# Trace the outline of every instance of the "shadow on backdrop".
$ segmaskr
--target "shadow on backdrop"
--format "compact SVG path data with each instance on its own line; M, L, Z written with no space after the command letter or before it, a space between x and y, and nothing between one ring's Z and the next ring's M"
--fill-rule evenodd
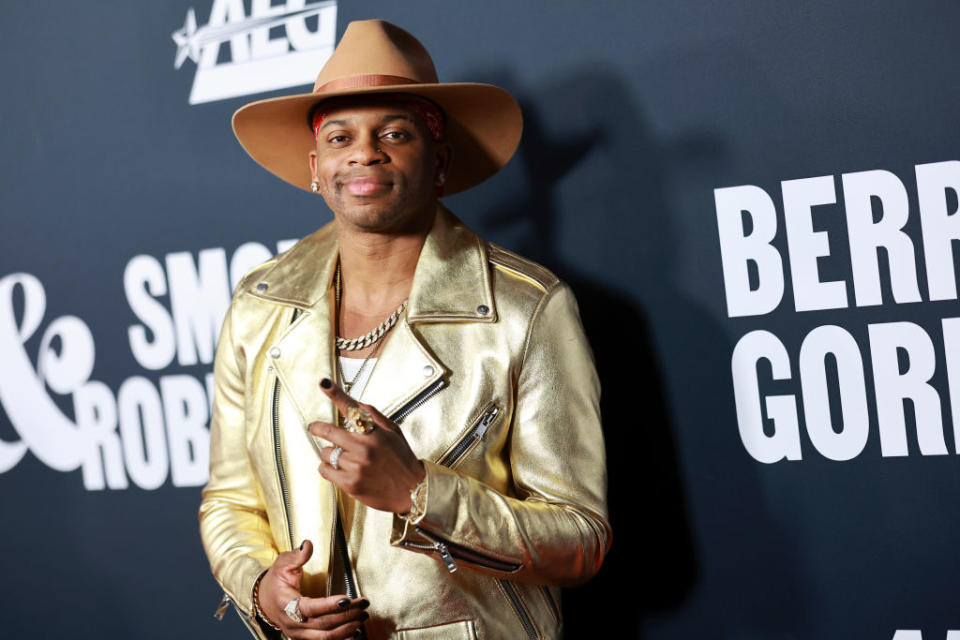
M709 311L683 295L673 276L679 251L679 234L665 194L668 172L685 164L717 163L723 145L703 133L665 145L656 139L633 102L624 83L612 73L597 73L598 65L570 74L529 92L517 87L509 72L471 75L509 89L520 99L524 114L524 135L515 161L524 183L509 196L493 202L480 220L481 235L512 236L516 251L549 267L573 287L594 353L602 387L601 407L606 442L613 545L599 574L586 585L564 591L563 612L566 638L594 637L600 629L615 629L619 637L643 638L646 622L684 609L685 630L714 631L713 637L738 637L741 629L782 631L802 625L802 599L775 523L769 520L753 465L729 465L744 453L738 439L717 429L717 416L730 415L732 392L714 379L717 371L729 371L730 340ZM671 355L670 369L682 371L695 388L681 390L697 404L692 411L703 424L692 431L697 446L683 453L683 466L677 442L679 418L669 406L663 353ZM714 540L696 540L691 494L696 492L712 528L724 517L723 502L736 495L738 514L748 513L750 520L733 518ZM601 281L564 259L562 246L582 250L598 255L609 275ZM708 476L719 470L729 477L694 488L688 472L706 460ZM562 207L579 217L573 242L568 229L562 240ZM716 593L698 606L696 593L706 588L729 592L718 607ZM704 552L718 565L710 585L704 585ZM757 613L755 603L777 601L795 606L790 612L779 606ZM745 560L737 550L754 545L756 556ZM561 196L561 179L577 187ZM766 583L769 574L780 576L776 586ZM655 324L659 354L651 334ZM701 388L715 391L698 397Z

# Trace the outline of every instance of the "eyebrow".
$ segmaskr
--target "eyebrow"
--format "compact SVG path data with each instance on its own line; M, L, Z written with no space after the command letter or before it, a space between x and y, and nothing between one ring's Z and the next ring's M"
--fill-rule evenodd
M414 122L412 118L402 114L389 114L381 117L381 123L384 123L399 119ZM329 126L333 125L342 126L348 126L348 120L342 119L332 119L334 120L329 120L323 123L321 130L325 129Z

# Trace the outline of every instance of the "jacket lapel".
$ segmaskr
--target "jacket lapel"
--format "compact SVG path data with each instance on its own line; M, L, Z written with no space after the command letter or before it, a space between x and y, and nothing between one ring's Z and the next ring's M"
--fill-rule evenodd
M296 244L258 279L250 284L248 291L251 295L267 301L294 307L298 310L298 316L272 345L266 345L267 353L285 391L298 414L304 429L313 421L336 423L336 415L333 406L319 388L319 381L325 377L335 379L332 321L334 312L333 274L338 254L338 247L335 222L331 222ZM310 436L311 441L317 448L319 441Z
M364 390L362 400L389 416L413 402L439 381L446 381L451 369L436 357L436 352L418 336L415 327L418 323L462 322L494 322L496 317L485 247L481 239L468 229L446 208L438 206L433 226L427 236L416 267L405 319L391 331Z
M468 229L447 209L439 206L433 226L427 236L417 264L405 319L401 320L388 335L361 399L389 415L408 405L433 386L446 379L451 370L434 355L435 351L418 336L415 327L417 323L458 322L496 322L496 314L485 247L481 239ZM299 316L274 344L267 347L272 364L298 412L304 428L312 421L337 422L337 414L332 404L317 387L324 376L335 380L333 317L334 313L333 275L339 250L335 222L331 222L293 247L247 289L249 293L261 299L299 308Z

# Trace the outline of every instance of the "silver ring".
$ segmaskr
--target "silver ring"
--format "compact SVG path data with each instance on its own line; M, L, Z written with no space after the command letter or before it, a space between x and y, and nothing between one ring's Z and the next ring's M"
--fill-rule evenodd
M330 454L329 463L333 469L338 470L340 469L338 462L340 457L343 452L343 448L337 445Z
M284 611L291 620L298 623L302 623L306 620L299 608L299 597L297 597L288 602L284 609Z

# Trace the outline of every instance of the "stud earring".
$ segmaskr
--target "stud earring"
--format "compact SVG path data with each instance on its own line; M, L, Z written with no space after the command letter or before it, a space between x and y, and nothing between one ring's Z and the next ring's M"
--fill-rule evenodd
M442 172L440 172L437 179L437 184L440 185L444 184L445 180L445 174Z
M318 181L314 180L315 181L312 181L310 186L311 190L315 193L320 191L320 185Z

